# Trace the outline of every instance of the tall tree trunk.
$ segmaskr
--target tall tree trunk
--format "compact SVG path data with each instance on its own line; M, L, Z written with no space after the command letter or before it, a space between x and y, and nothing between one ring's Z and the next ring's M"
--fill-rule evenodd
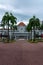
M41 36L42 34L42 29L41 31ZM42 40L42 37L41 38Z
M32 39L32 28L31 30L31 41Z
M9 20L8 22L8 44L9 42Z
M35 40L35 26L34 28L34 42Z
M11 28L11 41L12 39L12 26Z

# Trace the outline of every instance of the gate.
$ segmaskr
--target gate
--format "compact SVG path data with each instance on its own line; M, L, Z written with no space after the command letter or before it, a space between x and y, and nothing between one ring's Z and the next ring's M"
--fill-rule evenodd
M30 32L14 32L15 39L27 39L25 40L30 39L30 35L31 37Z

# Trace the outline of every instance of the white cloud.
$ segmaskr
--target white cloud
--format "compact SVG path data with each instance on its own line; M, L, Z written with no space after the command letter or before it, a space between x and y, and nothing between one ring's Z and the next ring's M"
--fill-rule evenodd
M4 9L5 10L10 11L14 9L12 6L8 5L1 5L0 3L0 9Z
M0 9L6 9L6 6L5 5L1 5L0 3Z
M17 25L21 22L23 22L26 26L29 22L29 20L22 20L18 22L17 21Z
M36 1L38 0L2 0L4 1L0 0L0 12L1 16L0 14L0 18L2 18L2 14L1 13L4 11L1 12L1 9L7 11L11 12L15 14L17 14L15 15L19 18L20 22L23 17L24 19L21 21L27 20L25 18L29 18L34 15L36 15L36 17L40 18L42 21L43 17L43 1L41 0ZM20 20L20 18L21 18L21 19Z
M0 3L0 9L4 9L4 10L16 13L18 13L22 14L24 12L20 9L17 9L14 7L10 5L1 5Z

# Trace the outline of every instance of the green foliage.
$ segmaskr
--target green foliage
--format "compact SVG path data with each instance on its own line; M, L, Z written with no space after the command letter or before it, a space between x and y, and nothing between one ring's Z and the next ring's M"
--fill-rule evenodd
M5 14L2 19L2 23L1 21L3 27L9 24L8 23L10 24L9 27L12 23L12 27L15 25L13 24L17 24L16 23L17 18L12 15L14 14L7 12L5 12ZM9 23L9 22L10 22L11 23Z
M1 21L3 27L5 27L7 24L8 28L8 43L9 41L9 26L10 26L12 30L14 26L15 23L16 25L16 22L17 18L12 15L14 14L7 12L5 12L5 14L2 19L2 23Z
M34 31L34 42L35 40L35 29L39 29L40 25L40 20L34 16L32 18L31 17L27 26L27 31L29 32L31 29L31 41L32 39L32 27Z
M34 16L31 18L30 18L28 26L27 24L27 29L28 31L32 30L32 26L34 30L36 28L34 27L39 28L40 26L40 20Z
M34 39L32 40L28 40L28 42L33 43L38 43L38 40L33 41L35 40Z
M17 30L17 25L13 26L13 29L16 30Z
M43 24L41 24L40 29L43 30Z
M31 25L31 27L35 27L36 25L36 27L40 26L40 20L34 16L32 16L34 17L29 20L29 25Z
M26 28L28 32L31 30L31 25L28 24Z

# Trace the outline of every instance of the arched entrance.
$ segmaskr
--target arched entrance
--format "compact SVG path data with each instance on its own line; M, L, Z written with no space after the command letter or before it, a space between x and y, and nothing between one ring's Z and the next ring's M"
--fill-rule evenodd
M28 32L16 32L14 33L15 39L15 40L19 39L23 39L26 40L30 39L30 33Z
M17 36L17 39L20 40L26 40L28 38L25 36Z

